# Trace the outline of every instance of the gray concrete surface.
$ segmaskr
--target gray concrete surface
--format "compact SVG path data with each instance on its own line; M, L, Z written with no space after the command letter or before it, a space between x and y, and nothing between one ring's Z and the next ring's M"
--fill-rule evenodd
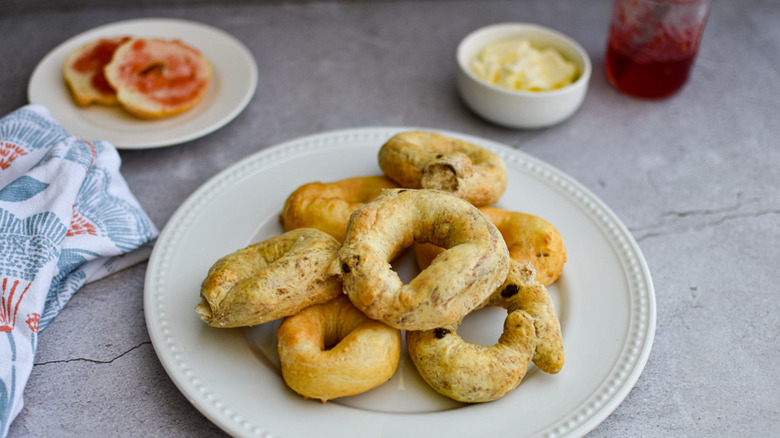
M134 17L177 17L208 23L235 35L251 50L258 62L260 87L245 112L218 132L179 146L153 150L121 151L124 178L160 229L189 194L220 170L258 150L289 139L326 130L373 125L418 125L488 137L540 158L572 176L605 201L635 235L653 273L658 309L656 341L643 374L623 403L588 437L759 437L780 435L780 375L775 369L780 360L780 304L776 274L780 249L780 2L774 0L715 1L692 77L681 93L664 101L639 101L615 91L605 80L603 62L610 1L577 2L564 0L389 2L187 2L183 0L123 6L91 0L68 12L57 1L13 2L0 15L0 115L26 104L27 81L38 61L63 40L95 26ZM26 405L9 430L12 438L53 436L153 436L214 437L223 433L182 397L157 360L144 323L142 295L146 263L84 287L40 336L35 367L25 392ZM455 92L454 52L459 39L475 28L499 21L529 21L551 26L575 38L587 49L595 65L589 94L577 115L559 126L535 131L505 130L479 119L462 104Z

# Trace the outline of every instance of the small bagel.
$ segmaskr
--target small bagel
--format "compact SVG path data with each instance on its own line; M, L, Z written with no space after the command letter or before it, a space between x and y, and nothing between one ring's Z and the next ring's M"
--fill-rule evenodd
M382 175L354 177L332 182L312 182L299 187L286 200L280 217L280 221L286 231L304 227L320 229L330 234L340 241L344 239L349 218L354 210L375 198L386 188L398 188L397 184L388 178Z
M200 318L210 326L219 327L252 326L288 316L310 305L331 300L342 293L340 280L337 275L330 274L329 269L337 254L339 244L331 235L315 229L302 228L281 234L232 253L218 260L210 269L201 286L201 300L195 309Z
M550 374L556 374L563 368L565 357L560 323L551 297L546 287L535 279L536 275L533 266L529 263L524 264L512 261L507 278L502 286L492 295L486 304L500 307L521 309L531 316L534 324L536 339L534 355L532 361L541 370Z
M483 346L466 342L456 333L459 323L424 331L410 331L406 333L407 346L411 359L423 380L439 393L460 402L469 403L489 402L501 398L516 388L524 378L533 353L534 327L530 316L519 310L508 313L504 323L504 328L497 344L490 346Z
M92 103L109 106L118 104L116 92L107 81L104 72L104 68L112 59L114 53L119 46L132 38L126 36L117 36L97 39L81 46L69 53L63 65L63 76L74 100L79 106L86 106Z
M413 363L421 376L434 390L457 401L468 403L490 402L504 396L516 388L523 379L532 360L543 371L556 374L563 366L563 351L559 324L546 289L534 280L533 268L529 265L521 265L513 261L507 279L487 303L508 309L502 332L497 343L490 346L483 346L466 342L456 332L460 322L431 330L421 331L407 331L406 336L407 348Z
M178 40L166 40L151 38L135 38L126 42L117 48L110 63L106 65L104 70L107 81L116 91L119 102L128 112L142 118L160 118L175 115L190 109L204 97L212 81L212 70L209 62L200 51Z
M566 249L561 235L553 225L541 217L520 212L506 210L490 206L478 207L500 231L509 249L510 258L521 263L531 263L535 269L537 281L543 285L548 286L557 280L562 273L566 259ZM414 246L418 265L421 269L427 267L436 255L440 253L442 249L430 244L419 244Z
M388 189L373 201L356 210L350 218L344 243L338 255L345 292L356 306L370 317L400 329L415 330L426 330L458 321L485 300L506 277L509 266L508 250L498 230L475 206L451 194L432 190ZM431 243L447 249L406 285L389 264L400 252L414 243Z
M495 154L483 148L458 139L431 132L419 131L399 133L389 139L380 149L378 159L380 167L385 174L403 187L417 189L434 189L450 192L478 206L496 203L507 188L506 168L504 162Z
M390 379L398 367L401 349L401 331L370 319L352 305L348 298L343 295L326 303L312 306L284 319L278 330L278 350L283 379L290 388L307 398L325 401L340 397L354 395L373 389Z

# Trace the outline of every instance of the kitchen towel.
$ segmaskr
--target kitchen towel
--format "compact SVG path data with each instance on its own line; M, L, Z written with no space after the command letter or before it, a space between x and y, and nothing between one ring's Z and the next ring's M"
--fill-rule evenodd
M42 105L27 105L0 119L0 290L2 297L0 304L0 436L6 436L11 423L23 406L23 392L33 367L38 333L48 325L78 289L83 285L146 259L150 251L148 243L158 236L158 231L129 189L119 170L121 161L115 146L105 141L88 141L68 134Z

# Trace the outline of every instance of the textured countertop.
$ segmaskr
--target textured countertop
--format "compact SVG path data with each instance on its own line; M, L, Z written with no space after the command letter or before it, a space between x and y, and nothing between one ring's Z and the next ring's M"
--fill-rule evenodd
M55 1L11 2L0 15L0 115L27 104L27 82L38 61L63 40L96 26L130 18L171 17L203 22L225 30L243 42L255 56L259 71L258 90L244 112L221 130L181 145L158 149L121 151L122 172L133 192L160 230L188 195L222 169L259 150L289 139L329 130L367 126L423 126L490 138L538 158L572 176L605 202L627 226L641 248L653 277L657 302L657 328L652 353L633 390L609 417L589 433L590 437L743 436L774 436L780 433L780 376L775 367L780 361L780 305L775 271L780 260L780 51L780 3L774 0L715 1L695 66L687 86L673 98L657 101L635 100L614 90L605 79L603 63L610 2L553 0L511 1L301 2L242 3L175 0L121 7L88 0L71 10L58 10ZM74 436L154 436L211 437L224 433L189 403L169 378L156 356L144 321L143 296L146 262L84 287L40 335L34 369L24 393L25 406L10 428L9 437ZM576 115L558 126L530 131L503 129L480 119L463 106L455 91L454 53L458 41L470 31L487 24L505 21L533 22L556 28L580 42L592 57L594 69L587 98Z

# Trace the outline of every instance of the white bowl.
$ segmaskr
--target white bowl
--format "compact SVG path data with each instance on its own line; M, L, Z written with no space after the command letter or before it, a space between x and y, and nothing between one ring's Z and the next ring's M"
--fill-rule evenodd
M458 89L463 100L478 115L492 122L506 127L527 129L547 127L562 122L574 114L580 107L587 92L592 69L591 61L587 53L576 41L561 33L539 25L527 23L502 23L481 28L467 35L460 43L457 49L458 78L457 79ZM511 90L491 84L477 77L468 66L486 45L492 42L514 37L526 38L537 48L551 47L557 50L562 56L576 65L580 74L573 83L557 90L536 92Z

